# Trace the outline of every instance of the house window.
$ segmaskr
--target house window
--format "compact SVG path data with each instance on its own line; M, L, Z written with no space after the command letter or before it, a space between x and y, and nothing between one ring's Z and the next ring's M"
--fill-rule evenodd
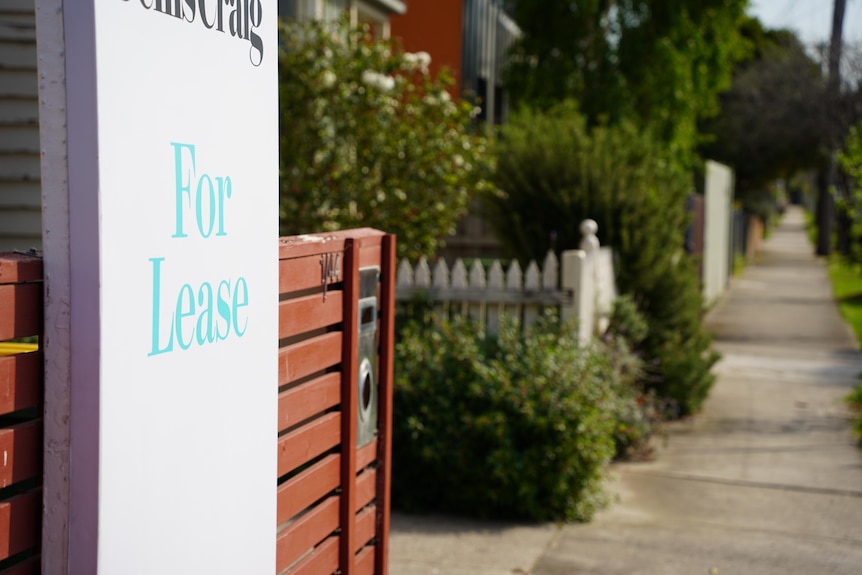
M297 19L297 0L278 0L278 16L282 19Z
M386 38L390 37L389 13L385 10L381 9L378 4L361 0L278 0L278 14L283 19L294 19L298 21L304 21L312 19L330 21L340 19L345 12L349 12L351 16L351 22L368 25L375 37L380 38ZM404 9L403 5L397 12L402 13Z
M357 2L357 19L360 24L368 25L375 38L388 38L390 35L389 18L387 14L368 5L362 2Z
M317 20L335 20L341 17L348 8L349 0L278 0L278 14L282 19L287 18L294 19L298 21Z
M348 8L348 0L323 0L319 3L321 12L319 16L322 20L329 21L341 19Z

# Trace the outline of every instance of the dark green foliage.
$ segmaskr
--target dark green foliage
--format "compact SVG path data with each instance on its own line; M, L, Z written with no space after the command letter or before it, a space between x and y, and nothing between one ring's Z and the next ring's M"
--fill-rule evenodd
M853 414L852 427L860 446L862 446L862 384L854 389L851 393L846 396L845 400Z
M682 257L675 263L670 261L668 266L639 285L632 288L632 293L636 294L640 309L648 319L651 331L643 344L642 352L647 360L647 387L655 390L660 397L671 402L668 406L669 415L682 417L699 412L716 378L710 370L720 356L710 348L711 337L702 326L702 298L694 264L688 257Z
M631 297L623 295L619 297L615 300L607 331L606 337L613 337L623 340L631 345L638 346L644 341L649 333L649 327L644 317L639 312Z
M591 124L629 119L653 130L662 141L676 147L676 152L688 155L697 141L697 120L717 112L716 95L729 84L733 61L742 55L745 45L740 39L739 28L746 4L745 0L574 0L513 0L508 4L524 35L515 46L507 81L516 102L544 109L568 98L576 99Z
M660 425L663 414L661 408L653 393L644 393L640 385L635 383L643 378L644 368L640 355L632 351L638 349L648 334L649 329L645 319L639 312L630 297L622 296L615 301L608 329L603 338L606 343L605 352L610 354L616 369L627 383L616 387L620 400L612 403L612 412L615 423L614 432L615 457L619 459L644 458L651 454L650 438L657 430Z
M848 245L844 251L847 259L855 263L862 263L862 121L850 128L843 147L838 156L838 162L845 180L844 193L837 196L836 201L838 213L844 216L849 222L848 237Z
M447 90L452 80L447 72L431 77L426 56L406 53L390 41L372 39L367 28L352 28L347 17L337 22L285 22L281 27L279 51L280 155L280 234L287 235L371 226L398 235L398 257L434 254L440 238L453 232L471 197L487 187L491 168L484 138L471 128L474 107L466 101L453 101Z
M608 500L601 486L603 467L614 454L615 438L624 447L631 446L636 435L649 430L634 414L637 409L635 393L629 391L640 363L628 353L604 343L580 349L569 327L560 325L552 316L545 316L539 326L524 335L515 321L504 321L498 337L484 336L465 320L436 326L413 323L405 328L396 347L396 364L393 503L405 510L436 510L486 517L550 520L588 520ZM622 428L615 415L623 414L627 418Z
M646 385L664 399L672 399L680 416L698 411L714 379L709 370L717 358L709 349L710 339L701 324L703 303L694 265L683 253L684 232L688 219L685 209L686 198L693 186L689 173L676 159L671 150L628 122L590 128L572 103L563 103L545 113L521 112L503 129L497 143L497 185L502 193L487 197L492 220L510 253L522 260L539 259L551 246L558 251L577 248L580 241L579 223L587 217L598 221L601 244L612 246L618 256L617 281L621 292L630 295L650 327L641 349L647 364Z
M736 197L744 202L748 212L757 213L767 182L779 178L787 178L799 170L818 168L824 147L829 140L830 123L826 101L826 81L820 66L808 53L805 47L792 32L785 30L765 30L757 19L748 19L743 26L743 34L751 47L750 57L736 66L731 88L721 95L721 114L702 123L701 128L709 138L700 146L703 156L731 165L735 169Z

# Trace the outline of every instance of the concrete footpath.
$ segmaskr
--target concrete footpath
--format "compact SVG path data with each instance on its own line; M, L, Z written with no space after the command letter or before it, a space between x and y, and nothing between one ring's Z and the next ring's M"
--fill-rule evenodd
M652 462L613 465L610 487L618 496L618 502L587 525L511 525L438 517L392 516L390 571L393 575L445 574L484 575L526 574L539 575L588 574L592 575L763 574L862 574L862 458L849 432L849 419L841 398L856 384L862 361L849 328L842 322L832 299L824 264L813 257L804 233L802 212L792 207L749 269L733 281L729 293L708 316L708 324L716 335L715 347L724 355L716 370L719 378L702 414L690 421L668 426L667 436Z

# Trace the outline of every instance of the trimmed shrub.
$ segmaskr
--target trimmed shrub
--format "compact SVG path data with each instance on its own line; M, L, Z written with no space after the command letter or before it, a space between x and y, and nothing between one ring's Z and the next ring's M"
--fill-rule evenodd
M852 429L857 438L858 443L862 448L862 385L857 387L845 397L845 401L849 407L853 415L852 422Z
M616 386L616 392L620 398L611 405L615 423L613 435L615 448L615 459L646 459L652 455L651 437L659 428L664 415L661 405L656 399L654 392L644 392L638 382L644 377L644 367L639 355L633 350L642 344L648 333L648 327L644 318L637 310L631 298L624 295L615 301L607 332L603 335L605 343L604 349L611 357L615 370L620 373L623 384Z
M637 410L635 394L620 391L631 388L633 375L640 369L634 356L601 341L580 349L570 327L562 325L551 315L544 316L538 325L522 334L519 324L511 319L503 320L498 336L483 335L467 320L431 325L414 322L404 327L396 347L396 362L393 503L404 510L438 510L491 518L514 518L548 521L589 520L608 500L602 488L603 466L614 456L619 414L630 414Z
M675 405L674 412L680 416L698 412L715 378L710 371L718 356L710 350L711 339L702 326L703 306L695 265L684 253L684 232L687 226L686 199L693 187L691 173L676 160L672 150L632 124L624 122L610 126L589 127L573 103L560 104L546 113L524 111L515 115L509 125L503 127L496 144L497 164L496 183L500 191L486 196L493 223L511 255L525 261L542 257L550 247L558 251L577 248L580 241L579 222L589 217L597 221L602 244L612 246L619 259L617 282L621 292L630 296L647 321L650 330L638 348L647 364L643 382L661 398Z

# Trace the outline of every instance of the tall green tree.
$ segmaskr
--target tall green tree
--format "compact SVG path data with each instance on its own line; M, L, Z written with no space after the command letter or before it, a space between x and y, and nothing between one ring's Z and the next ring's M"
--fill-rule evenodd
M701 124L709 139L700 148L704 155L732 166L735 170L737 195L745 201L751 201L771 180L789 177L800 170L816 168L821 160L831 131L826 105L826 81L820 64L809 55L805 47L792 32L785 30L766 30L757 19L748 19L742 31L752 47L750 57L737 65L731 88L721 95L721 113Z
M746 48L739 31L747 0L511 0L510 7L524 34L515 47L507 81L515 101L544 109L568 97L577 100L591 124L630 118L654 131L658 138L689 159L698 138L697 121L718 111L716 95L730 84L733 63L745 53Z

